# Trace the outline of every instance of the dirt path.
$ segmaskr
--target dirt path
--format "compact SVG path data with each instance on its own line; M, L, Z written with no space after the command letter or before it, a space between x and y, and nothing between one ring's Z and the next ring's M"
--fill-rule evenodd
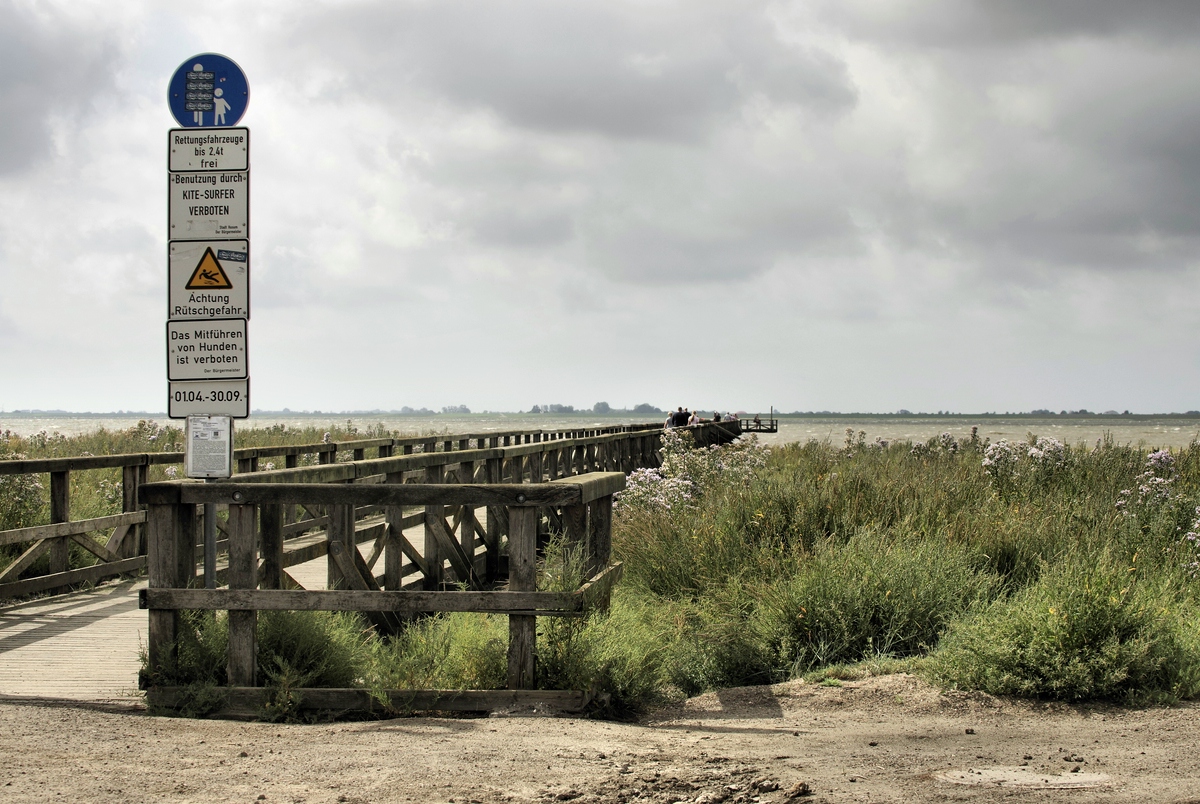
M0 700L0 800L96 802L448 802L653 801L869 802L1034 800L1041 802L1200 802L1200 706L1139 710L1050 706L939 692L910 676L889 676L833 687L799 683L731 690L703 696L637 724L522 716L463 719L421 718L315 725L281 725L155 718L139 710ZM986 782L974 786L948 782L938 775ZM1056 788L1070 783L1092 785L1081 789Z

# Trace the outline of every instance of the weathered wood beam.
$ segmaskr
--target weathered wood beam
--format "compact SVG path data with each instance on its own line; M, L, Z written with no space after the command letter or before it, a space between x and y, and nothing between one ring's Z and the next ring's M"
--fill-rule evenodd
M88 533L111 527L116 527L145 522L146 513L139 511L89 519L0 531L0 545L4 545Z
M362 589L315 590L215 589L154 589L139 590L139 607L153 611L189 609L208 610L260 610L390 611L405 615L426 612L524 612L547 616L576 614L584 605L580 593L497 591L378 591Z
M581 499L581 492L577 485L565 481L552 484L487 484L447 485L438 483L358 485L348 484L295 484L291 483L249 484L239 482L205 484L173 481L142 486L142 497L153 504L206 503L231 504L274 504L303 503L307 505L462 505L521 505L540 506L577 504Z
M110 563L102 563L89 567L77 569L54 575L46 575L13 582L0 584L0 599L4 599L36 594L52 589L83 583L94 583L109 577L138 571L147 566L147 556L139 556Z

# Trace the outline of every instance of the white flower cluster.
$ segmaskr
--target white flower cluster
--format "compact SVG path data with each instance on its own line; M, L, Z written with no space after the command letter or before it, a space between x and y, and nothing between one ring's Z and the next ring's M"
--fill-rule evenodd
M1067 450L1065 445L1060 441L1054 438L1044 437L1039 437L1033 445L1027 445L1027 455L1035 468L1050 471L1056 470L1064 465L1067 459Z
M753 435L725 445L716 445L702 449L694 448L690 433L677 430L665 430L663 436L663 462L660 468L635 470L628 478L626 489L616 496L617 507L672 510L692 506L707 490L748 483L757 472L766 466L770 448L759 444Z
M1022 448L1026 446L1025 442L1019 442L1015 445L1003 439L988 445L985 450L982 465L989 475L995 479L1013 477L1017 472Z
M687 508L695 502L696 497L693 483L687 479L675 477L665 477L661 468L644 468L635 470L628 476L626 488L615 496L615 502L618 509L638 509L677 510Z
M994 480L1008 479L1016 476L1024 464L1028 464L1031 472L1052 473L1067 463L1068 452L1066 446L1057 439L1049 437L1038 437L1032 445L1025 441L1012 443L1004 439L987 445L981 465Z
M1120 499L1116 503L1117 509L1131 516L1135 510L1161 505L1177 497L1173 492L1174 482L1178 477L1173 456L1166 450L1158 450L1148 455L1145 469L1136 479L1137 498L1133 498L1134 489L1125 489L1119 492ZM1135 506L1130 506L1131 501Z

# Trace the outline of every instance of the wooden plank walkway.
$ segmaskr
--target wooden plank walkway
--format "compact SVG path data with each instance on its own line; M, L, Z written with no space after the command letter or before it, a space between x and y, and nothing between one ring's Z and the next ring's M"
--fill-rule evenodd
M137 589L145 587L145 578L106 584L84 592L40 599L0 608L0 694L77 700L131 703L140 696L136 688L140 649L146 644L147 612L138 609Z
M0 699L7 696L73 700L104 703L141 703L142 697L136 686L140 654L147 642L148 612L138 609L138 590L146 587L146 578L110 582L92 589L0 607ZM289 568L288 573L307 589L326 589L327 560L324 556ZM405 530L405 535L419 551L423 542L423 524ZM359 545L369 553L369 541Z

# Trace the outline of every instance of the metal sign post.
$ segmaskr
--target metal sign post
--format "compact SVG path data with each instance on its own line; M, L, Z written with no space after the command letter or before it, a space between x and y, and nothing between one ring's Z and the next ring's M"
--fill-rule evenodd
M168 105L181 128L168 132L168 292L167 341L168 417L186 418L185 475L210 482L233 475L233 418L245 418L250 414L247 332L250 309L249 128L234 128L244 114L249 98L249 85L238 64L219 54L205 53L190 58L175 71L168 84ZM215 588L216 554L216 504L204 504L204 587Z
M233 450L233 420L226 416L188 416L186 426L185 475L191 478L202 478L208 482L232 476ZM215 588L216 556L216 522L217 508L215 503L204 503L204 574L205 588Z

